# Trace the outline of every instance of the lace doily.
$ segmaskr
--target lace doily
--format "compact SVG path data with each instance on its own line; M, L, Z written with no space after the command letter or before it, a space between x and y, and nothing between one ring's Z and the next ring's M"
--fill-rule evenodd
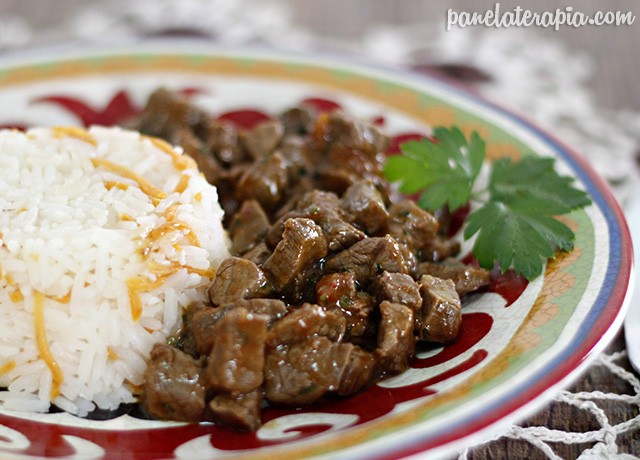
M176 33L209 37L223 44L244 44L261 43L282 48L310 50L337 50L391 65L418 68L424 67L463 71L455 73L482 94L533 120L588 158L599 172L609 181L623 206L631 196L639 178L636 157L640 143L640 112L606 110L597 106L589 89L589 82L594 74L594 63L587 53L574 50L531 29L492 29L444 31L441 24L419 23L401 28L386 24L372 26L355 40L340 40L302 28L294 23L289 2L248 0L139 0L134 2L114 1L78 9L65 22L32 29L25 19L15 15L0 13L0 50L63 41L129 40ZM527 442L549 459L559 459L553 444L591 445L580 453L580 459L611 458L625 459L640 458L619 451L617 441L621 435L640 437L640 415L623 420L613 420L603 407L603 401L615 401L635 409L636 414L640 413L640 379L620 364L626 357L626 352L602 353L591 366L604 368L611 377L626 381L630 389L627 395L597 391L563 390L554 397L556 403L567 404L590 414L600 428L582 432L571 432L540 426L514 425L489 442L499 439L515 439ZM460 459L474 458L472 449L460 453Z

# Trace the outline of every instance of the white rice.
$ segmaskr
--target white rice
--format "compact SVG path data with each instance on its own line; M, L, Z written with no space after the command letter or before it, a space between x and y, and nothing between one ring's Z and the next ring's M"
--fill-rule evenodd
M216 188L207 183L189 158L157 140L117 128L93 127L86 131L75 128L41 128L23 132L0 130L0 335L0 388L0 409L46 411L51 403L73 414L84 415L95 408L114 409L120 404L135 401L152 345L175 333L180 324L182 312L191 302L202 299L216 268L228 253Z

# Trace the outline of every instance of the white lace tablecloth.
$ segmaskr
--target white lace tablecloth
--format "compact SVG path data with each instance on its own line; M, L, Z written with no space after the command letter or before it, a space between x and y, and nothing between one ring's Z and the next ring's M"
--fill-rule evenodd
M284 49L335 51L352 54L392 66L435 69L462 80L484 95L531 119L586 156L612 186L615 194L623 206L637 193L640 137L640 111L603 109L595 103L590 87L596 64L586 51L569 47L550 34L533 29L455 29L447 32L442 25L425 20L402 26L381 22L345 40L305 28L293 22L292 2L236 0L156 0L85 2L67 0L59 4L64 11L51 11L47 15L15 1L4 2L7 6L0 10L0 51L45 45L54 42L90 42L143 40L149 37L172 34L187 34L208 37L220 44L265 44ZM630 390L625 394L590 391L562 391L555 396L555 401L590 413L600 427L589 431L573 432L528 424L512 426L495 439L515 439L530 443L541 455L552 459L561 458L553 447L559 443L585 445L578 458L640 458L620 450L617 442L621 436L640 437L640 379L619 363L627 357L624 350L600 355L590 367L600 367L614 379L626 381ZM636 416L612 421L602 406L602 401L615 401L634 408ZM460 458L475 458L476 447L460 453ZM508 454L499 450L487 450L499 458Z

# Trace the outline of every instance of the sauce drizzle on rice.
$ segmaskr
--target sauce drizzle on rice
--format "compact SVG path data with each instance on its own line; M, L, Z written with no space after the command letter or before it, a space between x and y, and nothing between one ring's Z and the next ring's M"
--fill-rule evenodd
M88 143L93 146L97 146L97 141L90 133L83 129L78 127L66 126L57 126L52 128L52 131L55 137L61 139L65 137L71 137Z
M52 378L51 399L55 399L60 394L60 386L64 380L63 374L61 369L51 352L47 338L45 323L44 306L45 308L45 295L39 291L34 291L33 302L33 312L35 327L35 336L39 354L44 361L51 372Z
M3 364L0 368L0 376L1 376L9 372L15 368L16 364L14 360L9 360Z
M92 158L91 161L96 168L100 167L104 167L104 168L136 182L141 190L151 198L156 204L161 200L167 197L166 193L158 189L143 177L137 174L130 169L103 158Z
M179 154L171 145L162 139L154 137L148 136L142 136L142 138L149 141L157 148L167 154L171 157L174 165L177 169L182 171L188 168L196 168L196 163L192 158L188 156Z

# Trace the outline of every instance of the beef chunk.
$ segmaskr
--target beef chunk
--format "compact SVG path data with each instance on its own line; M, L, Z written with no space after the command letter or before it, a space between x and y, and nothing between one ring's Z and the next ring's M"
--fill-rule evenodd
M200 171L210 183L216 183L225 173L223 166L217 160L205 147L203 141L197 137L195 133L188 127L176 128L171 137L172 144L181 146L185 154L189 156L194 160Z
M328 163L324 163L319 166L315 173L316 182L321 189L327 191L340 195L342 195L354 184L361 180L361 176L357 173L350 170L339 165Z
M340 395L345 396L351 395L364 389L374 382L379 374L379 366L373 354L357 346L350 343L341 343L339 351L347 355L346 362L341 374L338 387L335 392Z
M384 272L376 278L372 288L376 295L378 302L387 301L404 305L408 307L414 312L418 311L421 307L422 303L418 284L414 281L412 277L406 274L398 273Z
M256 200L248 200L243 202L241 207L231 220L228 227L229 235L232 241L232 250L234 254L242 255L253 248L261 242L265 237L270 228L269 219L260 205Z
M425 243L421 249L421 259L424 261L428 261L437 262L442 261L457 255L460 250L460 244L455 240L444 237L440 235L436 235L435 237Z
M457 336L461 320L461 303L453 281L436 278L429 275L424 275L419 279L420 293L423 300L422 306L416 317L416 331L420 340L446 344L452 342Z
M306 143L303 139L295 137L290 137L284 139L279 147L279 151L288 164L289 179L294 185L302 178L307 177L313 169L313 160L310 156Z
M441 263L425 262L419 264L417 272L419 276L427 274L442 279L451 279L454 283L459 296L475 291L489 284L490 280L490 272L485 269L465 264L455 259L449 258Z
M259 389L249 393L243 394L218 393L212 398L208 405L207 419L217 424L240 431L255 431L260 427L261 423L260 410L262 399L262 393Z
M307 176L303 175L297 178L297 181L293 187L289 189L288 199L279 207L277 211L272 214L272 221L277 222L280 226L267 238L275 238L273 241L269 240L273 247L279 242L282 231L282 224L286 219L281 218L295 210L297 205L305 194L313 190L315 186L313 179ZM308 217L299 212L294 214L290 214L289 217Z
M357 226L369 235L373 235L386 228L387 222L389 215L387 211L382 197L371 181L365 180L361 180L349 187L343 195L341 205Z
M267 321L263 316L250 313L244 308L236 308L223 315L215 324L212 331L213 343L208 362L204 375L207 385L215 390L236 393L248 393L259 388L263 381L264 357L264 348L267 335Z
M259 124L250 130L240 133L240 140L245 148L253 159L259 159L271 153L278 145L283 138L284 128L280 122L276 120L270 120Z
M264 388L266 398L271 402L289 405L300 405L309 404L315 401L328 391L337 387L339 382L334 370L335 363L328 350L335 343L324 337L311 337L307 341L289 345L281 345L267 352L265 364L265 381Z
M236 195L236 183L248 168L247 164L235 165L229 169L222 172L219 177L215 177L212 183L216 186L218 194L219 201L224 211L224 215L223 224L226 229L231 218L237 211L240 205Z
M202 363L178 349L159 343L154 345L150 355L150 360L144 375L143 394L142 398L144 411L153 418L182 421L198 421L202 415L205 407L205 388L200 379Z
M387 185L382 176L382 170L389 139L374 126L368 123L355 120L338 111L327 115L318 117L312 137L318 144L318 148L327 152L324 163L318 168L317 172L320 177L320 187L327 187L340 194L360 179L370 179L379 190L387 189ZM337 189L341 182L344 189ZM335 173L340 170L339 176Z
M245 309L250 313L257 315L263 316L266 320L269 327L278 320L287 314L288 310L284 302L278 299L260 298L256 298L254 299L242 299L232 303L233 307L240 307Z
M278 151L268 155L250 166L238 180L236 193L238 200L244 200L253 199L257 200L264 209L268 211L273 211L286 198L286 191L290 184L288 168L289 164Z
M329 251L336 252L346 248L365 237L364 233L356 228L347 221L346 215L340 208L340 202L337 196L330 192L315 190L304 195L297 204L296 209L284 215L274 225L267 236L267 243L274 245L281 239L282 232L281 228L287 219L297 217L303 217L313 220L322 230L326 238Z
M251 314L261 316L267 323L268 327L287 313L287 308L282 300L261 298L259 299L239 299L216 308L201 302L195 302L188 307L185 316L183 331L183 350L193 356L204 355L209 355L215 341L214 326L221 318L235 308L242 308Z
M303 218L293 218L287 220L284 224L282 239L278 244L272 254L263 264L263 268L276 290L282 291L308 268L327 254L327 243L320 228L312 220Z
M388 235L384 237L374 237L366 238L343 251L328 259L325 264L325 268L331 272L349 271L353 272L357 281L361 283L366 283L377 274L386 271L403 273L407 273L408 269L400 248L396 240Z
M313 212L316 208L321 209L334 210L339 208L340 204L340 199L335 193L319 190L314 190L302 196L298 204L297 209L304 211L309 211Z
M262 266L269 257L271 255L271 251L263 241L242 255L243 258L248 260L252 262L258 266Z
M219 267L213 282L209 288L208 293L211 303L216 306L225 304L241 298L245 298L264 297L270 293L270 287L264 273L252 262L246 259L235 257L229 257L223 261Z
M198 138L203 139L206 135L212 117L180 95L164 88L160 88L151 94L138 122L138 131L165 139L174 145L176 132L186 129L194 132Z
M227 168L249 161L248 156L240 144L238 134L234 126L229 123L218 121L212 121L209 126L208 133L205 141L206 147L211 156L215 157L219 162Z
M368 338L375 333L375 325L371 315L374 309L374 300L367 292L358 291L355 276L352 272L340 272L323 276L316 284L316 302L329 309L338 310L342 312L346 321L346 327L345 340L365 346Z
M372 381L375 371L375 362L371 355L353 344L333 342L326 337L312 336L305 341L290 345L282 344L267 353L265 372L265 395L269 401L290 405L300 405L309 404L315 401L328 391L335 391L341 394L350 394L363 388Z
M356 299L357 295L357 289L355 275L350 272L342 272L338 273L334 273L323 276L316 284L316 302L324 307L331 308L340 308L345 305Z
M301 106L288 109L281 114L280 113L279 119L283 126L284 127L285 135L304 135L311 131L313 125L314 117L310 108Z
M379 152L386 152L389 145L389 138L371 123L363 120L357 120L347 115L341 111L335 111L328 115L325 137L334 145L342 147L352 147L376 154Z
M273 325L269 331L267 343L268 346L275 347L280 343L291 344L305 341L312 336L323 336L328 338L333 341L340 341L344 335L346 328L346 322L344 317L340 312L333 310L326 310L318 305L310 304L305 304L300 307L295 308Z
M183 350L193 356L208 355L211 349L213 342L212 330L215 323L219 320L223 313L220 310L202 302L195 302L190 304L185 313L183 328Z
M406 244L410 248L415 251L421 249L436 236L438 229L438 223L436 219L433 215L417 206L416 203L410 200L406 200L393 204L389 209L389 234L398 240Z
M414 315L412 310L407 306L396 303L392 303L386 300L380 303L380 307L381 318L378 335L378 346L375 353L380 359L383 372L392 374L396 374L404 371L409 368L415 349L415 339L413 334L414 324Z

